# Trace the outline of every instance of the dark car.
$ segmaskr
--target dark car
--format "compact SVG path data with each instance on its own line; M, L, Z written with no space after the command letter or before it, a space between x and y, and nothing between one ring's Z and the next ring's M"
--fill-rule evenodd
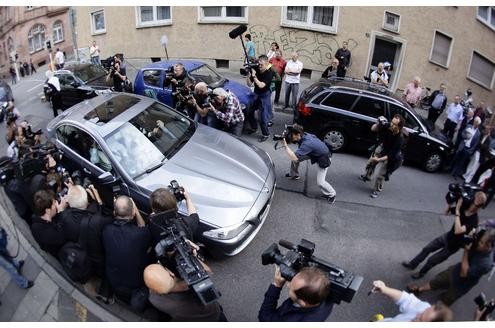
M371 127L380 115L390 120L395 114L401 114L405 120L405 129L408 134L407 143L404 153L405 160L419 164L428 172L434 172L440 169L449 156L450 148L444 141L444 137L439 133L432 131L432 127L408 105L388 90L361 80L334 78L320 81L307 88L301 95L298 105L298 111L295 120L304 126L305 130L317 135L333 147L334 151L341 151L348 147L361 150L365 150L376 143L376 133L371 132Z
M152 63L139 70L136 76L134 84L134 93L151 97L160 101L170 106L173 104L171 86L164 88L165 76L165 71L177 63L182 63L187 72L189 77L196 82L204 82L212 89L220 87L231 91L237 96L243 108L249 108L253 101L254 94L247 86L234 81L231 81L221 75L214 69L204 62L193 60L170 60Z
M171 180L177 180L190 194L200 217L200 240L214 254L236 255L251 242L267 218L275 188L274 164L266 152L226 133L195 122L167 106L151 98L127 93L110 93L82 102L61 114L50 122L47 127L50 136L64 155L64 167L70 172L78 169L84 177L89 177L97 187L105 204L113 207L113 191L131 196L143 212L150 213L149 197L152 191L168 185ZM180 202L179 212L187 212L185 202Z
M0 80L0 103L5 102L14 101L13 94L10 86L2 80Z
M77 63L66 65L63 70L58 70L53 73L59 79L61 90L62 104L62 108L66 109L84 100L93 98L100 94L110 92L110 89L113 85L112 81L107 82L106 80L107 72L100 66L88 63L82 64ZM50 100L49 87L45 81L44 89L45 97L48 101Z

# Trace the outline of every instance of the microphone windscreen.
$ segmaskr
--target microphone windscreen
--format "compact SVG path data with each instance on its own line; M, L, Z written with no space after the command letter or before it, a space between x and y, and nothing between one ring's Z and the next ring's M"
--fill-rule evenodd
M232 39L234 39L241 35L247 30L247 26L245 25L240 25L234 29L233 30L229 32L229 37Z

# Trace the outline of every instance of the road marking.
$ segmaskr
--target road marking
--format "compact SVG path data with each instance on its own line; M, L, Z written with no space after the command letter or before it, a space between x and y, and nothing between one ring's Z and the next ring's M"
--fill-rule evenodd
M38 84L35 86L27 90L27 92L30 92L36 88L37 88L42 85L43 85L43 83L39 83L41 84Z

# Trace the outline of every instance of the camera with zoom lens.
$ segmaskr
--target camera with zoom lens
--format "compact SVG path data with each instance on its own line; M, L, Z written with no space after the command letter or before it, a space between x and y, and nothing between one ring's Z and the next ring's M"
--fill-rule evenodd
M279 245L289 250L285 255L281 253L276 243L274 243L262 253L262 265L277 264L280 268L281 276L285 279L291 281L300 270L305 267L316 267L327 273L329 279L331 283L331 291L328 297L329 301L338 304L342 301L350 303L358 290L363 280L363 276L358 276L344 270L325 260L313 256L315 245L314 243L305 239L301 239L301 241L297 246L285 240L280 240Z
M165 71L165 84L170 83L170 82L174 77L174 68L173 66L169 66Z
M475 193L483 190L479 187L468 184L450 183L449 186L449 190L445 197L446 201L450 206L450 210L452 214L455 214L455 208L458 200L461 198L463 199L463 206L467 207L471 205L474 200Z
M253 69L257 71L258 73L259 68L259 64L258 60L253 60L246 63L245 63L243 67L240 68L240 75L245 76L249 76L251 73L251 69Z
M274 134L273 136L273 140L275 141L279 141L285 139L288 144L291 143L292 143L292 137L293 125L285 125L285 127L284 131L280 134Z
M492 313L495 308L495 300L493 299L489 301L486 300L486 296L482 291L474 300L475 304L477 305L479 310L481 311L485 310L485 311L482 316L481 315L480 321L486 321L487 317Z
M386 117L382 116L380 116L379 118L378 116L377 122L380 128L385 127L389 124L389 123Z
M184 194L184 188L181 186L179 184L176 180L172 180L169 185L168 187L170 191L174 196L176 198L177 202L179 202L185 199Z

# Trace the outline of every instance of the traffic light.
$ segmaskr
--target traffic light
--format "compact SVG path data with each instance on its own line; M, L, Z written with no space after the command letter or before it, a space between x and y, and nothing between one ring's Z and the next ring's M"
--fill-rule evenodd
M52 41L48 40L46 42L46 49L49 50L51 49L51 42Z

